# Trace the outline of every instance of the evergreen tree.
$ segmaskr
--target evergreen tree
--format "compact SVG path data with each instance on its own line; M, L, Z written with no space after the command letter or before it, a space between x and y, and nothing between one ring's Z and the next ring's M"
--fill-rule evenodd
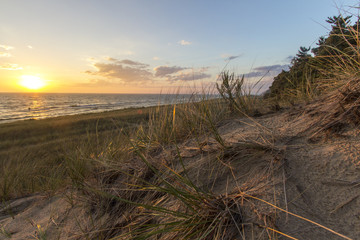
M353 24L351 24L351 16L344 17L342 15L330 17L325 21L331 25L331 29L328 35L320 37L315 48L305 47L301 47L295 57L292 59L290 69L287 71L283 71L275 77L271 87L270 88L270 93L266 96L280 99L283 97L288 97L286 93L308 91L308 86L311 85L315 89L317 88L318 80L324 78L326 73L329 78L329 73L334 72L331 68L337 65L343 64L344 66L359 67L360 59L359 49L360 43L359 29L360 23L359 19ZM310 50L314 54L310 55Z

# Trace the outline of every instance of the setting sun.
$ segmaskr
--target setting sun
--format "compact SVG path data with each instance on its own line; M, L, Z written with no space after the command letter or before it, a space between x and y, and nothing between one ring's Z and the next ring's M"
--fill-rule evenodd
M43 81L40 77L29 75L23 75L22 77L21 75L21 80L19 84L23 87L28 89L31 90L38 90L42 88L46 85L44 79Z

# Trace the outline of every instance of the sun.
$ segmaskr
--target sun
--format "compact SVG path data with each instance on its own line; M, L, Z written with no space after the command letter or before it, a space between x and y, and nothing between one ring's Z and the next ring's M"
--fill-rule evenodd
M42 88L46 85L45 81L40 78L40 77L29 75L24 75L20 77L22 78L21 79L19 83L21 86L30 90L38 90Z

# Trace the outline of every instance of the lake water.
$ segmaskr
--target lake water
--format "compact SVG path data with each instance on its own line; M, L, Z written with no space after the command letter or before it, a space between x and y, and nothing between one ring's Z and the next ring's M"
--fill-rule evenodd
M11 121L31 119L39 119L58 116L107 111L135 107L144 107L176 103L186 101L193 95L174 95L140 94L61 94L39 93L0 93L0 123L11 122Z

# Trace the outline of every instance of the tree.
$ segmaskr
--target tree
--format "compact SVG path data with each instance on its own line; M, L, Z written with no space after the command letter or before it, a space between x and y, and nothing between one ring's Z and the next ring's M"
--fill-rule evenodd
M355 72L360 72L360 39L359 31L360 25L359 17L355 24L351 24L351 20L352 16L348 16L344 17L340 15L336 16L330 17L325 21L331 25L331 29L328 35L320 37L315 48L311 49L310 47L301 47L296 55L292 60L290 69L287 71L282 71L279 75L275 77L271 87L270 88L270 93L266 96L275 97L278 99L284 97L284 93L291 92L295 92L308 91L308 86L312 85L311 87L315 89L320 84L318 79L329 78L332 73L334 77L336 73L335 69L351 68ZM312 51L313 55L308 52Z

